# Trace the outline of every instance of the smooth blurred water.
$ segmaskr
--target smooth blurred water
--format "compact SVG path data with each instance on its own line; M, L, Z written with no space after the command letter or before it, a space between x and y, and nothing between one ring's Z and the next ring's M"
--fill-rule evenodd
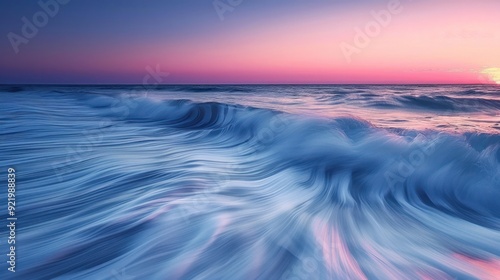
M12 87L0 87L0 161L4 176L9 166L17 169L18 271L14 274L7 271L6 244L0 242L1 279L500 279L500 90L492 86L168 86L147 89L132 86ZM0 240L5 240L8 231L2 226ZM0 210L0 219L6 222L7 212ZM6 188L0 188L0 196L6 198Z

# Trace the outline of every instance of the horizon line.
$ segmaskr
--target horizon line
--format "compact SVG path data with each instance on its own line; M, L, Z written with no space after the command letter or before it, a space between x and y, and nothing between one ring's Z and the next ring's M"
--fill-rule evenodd
M0 86L137 86L148 87L171 86L304 86L308 85L315 86L348 86L352 85L361 86L365 85L376 86L378 85L383 86L442 86L451 85L455 86L460 85L472 85L493 86L498 85L493 83L420 83L349 83L181 83L159 84L153 84L123 83L11 83L0 83Z

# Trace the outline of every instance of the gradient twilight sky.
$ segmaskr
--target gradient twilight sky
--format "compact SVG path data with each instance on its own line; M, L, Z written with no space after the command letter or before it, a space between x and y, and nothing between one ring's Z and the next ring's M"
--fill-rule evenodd
M33 23L33 15L43 10L36 1L0 0L0 32L4 38L0 42L0 83L141 83L148 74L146 67L158 68L171 74L161 82L176 83L500 83L500 0L440 0L242 0L241 4L224 13L221 21L212 0L107 0L72 0L59 7L59 11L25 43L19 43L17 55L8 36L10 32L22 36L23 16ZM377 25L368 30L371 37L361 45L355 43L356 27L362 30L375 19L371 12L387 11L390 2L400 4L399 13L393 13L385 26ZM348 57L344 54L346 45L357 49ZM218 0L222 3L228 3L232 0ZM56 0L40 0L47 3Z

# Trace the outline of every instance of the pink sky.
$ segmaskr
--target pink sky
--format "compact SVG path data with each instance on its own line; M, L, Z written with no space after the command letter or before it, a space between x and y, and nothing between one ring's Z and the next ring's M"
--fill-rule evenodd
M415 4L402 2L402 11L391 19L388 25L380 28L380 33L370 38L370 43L351 56L350 63L339 46L344 42L354 47L355 27L363 29L373 18L368 7L361 7L349 14L330 16L328 11L306 14L299 18L293 17L280 19L268 24L261 24L259 28L252 26L233 36L208 37L205 44L179 44L163 51L166 60L162 64L174 70L180 70L179 76L194 77L205 82L228 82L329 83L486 83L493 82L492 76L483 74L484 69L500 67L500 35L498 31L500 5L491 1L480 4L452 4ZM384 9L385 5L375 6L380 9Z
M102 27L87 31L80 27L84 31L69 33L63 38L58 38L63 31L57 29L59 23L54 22L39 34L16 55L1 57L5 64L0 67L0 72L5 72L6 82L19 80L23 77L37 77L38 81L105 83L137 83L142 81L147 66L159 66L171 75L163 83L491 83L500 82L500 13L500 1L489 0L475 1L422 1L401 0L398 13L388 9L389 1L365 1L355 4L323 4L310 9L280 10L276 7L259 6L255 3L245 2L225 15L224 21L220 21L212 7L200 14L186 13L193 19L184 25L171 27L173 21L132 29L122 20L119 34L109 26L109 34L100 34ZM372 33L367 44L361 45L355 43L356 27L362 30L375 19L371 12L391 11L391 19ZM342 46L356 47L356 52L346 56ZM67 10L69 21L72 8L68 3Z

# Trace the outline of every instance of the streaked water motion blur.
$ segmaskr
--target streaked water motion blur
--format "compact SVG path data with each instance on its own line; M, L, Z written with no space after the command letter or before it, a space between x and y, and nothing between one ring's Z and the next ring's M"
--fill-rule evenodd
M5 87L0 87L0 160L3 175L9 166L16 168L18 211L18 271L14 276L1 266L0 279L500 279L500 88L492 86L169 86L146 89L122 86L40 87ZM6 247L2 242L2 264L6 262ZM3 226L0 240L5 240L7 233ZM6 221L7 213L1 210L0 219ZM0 188L1 197L6 197L6 188Z

